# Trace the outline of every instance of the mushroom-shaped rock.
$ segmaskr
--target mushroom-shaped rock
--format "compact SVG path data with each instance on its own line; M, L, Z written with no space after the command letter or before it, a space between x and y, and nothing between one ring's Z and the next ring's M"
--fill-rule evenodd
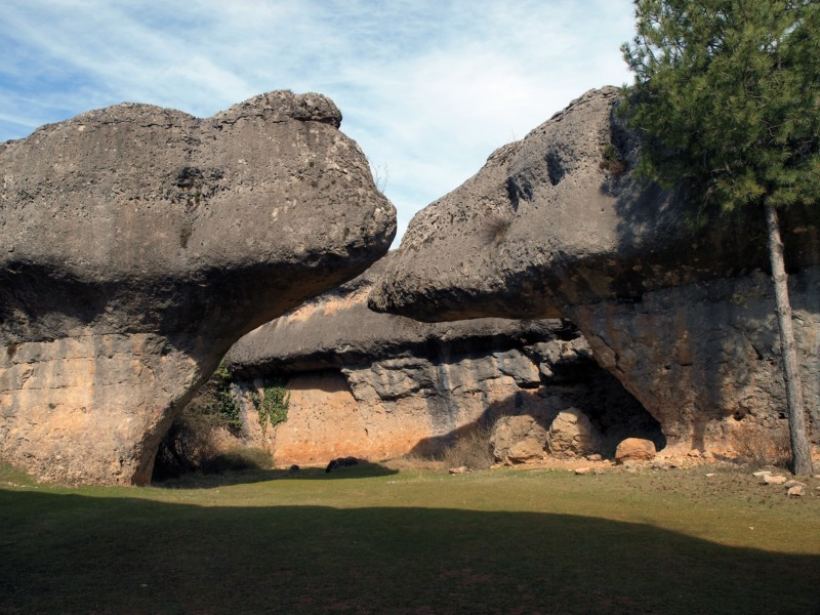
M439 323L427 323L400 316L375 312L368 308L367 299L372 287L397 255L392 251L356 278L305 303L283 316L261 326L246 335L232 347L225 359L233 374L245 378L333 368L351 368L380 361L412 356L418 358L437 359L442 356L481 352L494 361L493 371L498 375L510 375L519 385L536 387L539 383L538 366L523 354L521 347L540 344L537 360L549 354L550 365L561 363L562 339L583 340L575 328L557 319L535 320L518 320L491 318ZM514 354L505 354L509 348L518 348Z
M582 339L576 329L559 320L528 321L500 319L481 319L433 324L368 310L367 297L372 285L393 257L391 253L355 279L302 304L289 313L248 333L232 347L225 360L234 380L241 406L252 410L245 413L245 432L252 437L252 445L270 448L275 464L321 465L332 456L351 455L377 460L412 453L436 456L483 421L489 423L506 414L522 412L552 416L554 403L546 398L538 365L547 367L564 376L561 391L569 397L586 400L590 393L573 378L573 365L597 369L591 358L577 359L566 366L560 349ZM287 421L263 432L256 428L252 401L268 382L286 382L290 395Z
M207 119L149 105L124 104L85 113L67 121L41 127L26 139L0 144L0 234L0 456L43 479L81 483L144 483L149 479L157 445L174 416L237 338L306 299L360 273L386 251L395 231L395 209L375 188L365 156L355 143L338 130L342 116L332 101L321 95L281 91L260 95Z
M640 179L633 170L639 154L638 142L614 112L620 94L614 87L590 91L517 142L499 148L476 175L414 216L396 257L369 297L372 308L429 320L487 317L526 318L562 317L574 322L586 337L598 362L619 378L661 424L670 444L697 448L725 446L728 434L748 421L775 432L784 428L785 391L782 382L773 292L768 278L765 221L761 210L754 209L714 220L699 230L691 221L692 209L681 189L665 191ZM820 208L784 211L783 226L804 389L816 425L820 422L820 362L815 343L820 331Z

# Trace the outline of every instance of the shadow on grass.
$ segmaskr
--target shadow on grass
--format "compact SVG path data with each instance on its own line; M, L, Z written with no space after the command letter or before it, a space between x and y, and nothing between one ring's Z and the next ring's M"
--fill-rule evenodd
M364 462L354 466L337 468L328 473L322 468L304 468L294 471L283 469L261 469L255 468L240 470L227 470L223 472L213 473L192 472L183 474L177 477L153 481L152 486L162 488L183 488L187 489L208 488L230 485L262 482L279 479L324 480L358 479L394 475L399 471L373 463Z
M0 613L301 613L324 612L357 613L811 613L817 612L820 557L729 547L646 525L554 514L413 508L340 509L314 506L250 507L214 507L164 503L136 498L110 498L0 490Z

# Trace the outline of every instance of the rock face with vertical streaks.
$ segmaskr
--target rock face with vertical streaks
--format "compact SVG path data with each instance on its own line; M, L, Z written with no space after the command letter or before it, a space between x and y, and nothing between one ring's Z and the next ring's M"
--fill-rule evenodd
M302 301L357 275L386 251L395 231L395 210L374 186L366 158L357 145L340 131L341 114L331 100L321 95L279 91L260 95L207 119L149 105L123 104L83 114L69 120L39 128L29 138L0 145L0 457L48 480L77 483L143 483L150 479L156 449L171 421L240 335L298 305Z
M434 458L465 436L481 431L489 452L489 431L500 417L515 416L540 424L545 434L557 413L575 407L590 416L609 438L600 444L611 451L624 435L655 434L656 424L624 389L592 360L587 344L575 328L559 320L526 321L491 319L429 324L398 316L374 313L367 308L367 297L373 283L389 265L394 255L388 255L359 277L246 334L230 351L225 359L235 381L235 392L244 413L243 442L269 450L279 468L293 464L322 466L335 457L353 456L376 461L411 453ZM291 397L286 422L262 431L254 405L270 382L285 383ZM525 459L504 454L498 460L517 462Z
M616 376L659 422L671 444L736 453L764 440L774 441L786 429L784 389L779 360L779 342L768 265L764 212L752 208L711 222L699 230L687 221L695 214L681 189L666 191L642 181L633 171L639 155L639 143L614 112L619 94L615 87L589 91L522 139L499 148L476 175L414 216L397 254L369 298L372 308L430 321L485 317L528 318L561 317L574 323L585 336L598 362ZM782 220L804 394L816 443L820 411L820 207L786 210Z

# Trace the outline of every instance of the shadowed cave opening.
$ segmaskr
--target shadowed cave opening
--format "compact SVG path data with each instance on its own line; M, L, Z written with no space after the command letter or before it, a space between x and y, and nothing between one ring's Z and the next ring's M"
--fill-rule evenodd
M159 447L152 479L159 481L194 471L207 472L252 468L322 467L332 459L351 456L375 462L399 458L447 462L450 450L477 445L485 468L495 461L491 439L496 427L504 417L528 416L547 433L559 412L575 408L586 416L599 436L594 452L611 459L619 442L629 436L651 439L659 451L665 447L666 439L659 424L614 376L599 366L587 350L557 356L542 344L533 344L511 351L471 344L454 351L445 346L425 357L404 354L387 361L358 362L352 367L291 370L275 368L250 376L212 377L172 425ZM274 426L262 427L249 400L271 382L281 383L288 390L289 404L286 420ZM520 376L521 362L538 376L527 381ZM545 444L545 459L553 455Z

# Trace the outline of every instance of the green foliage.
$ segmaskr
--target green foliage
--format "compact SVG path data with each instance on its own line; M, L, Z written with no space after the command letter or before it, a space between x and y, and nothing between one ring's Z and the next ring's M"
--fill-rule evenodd
M196 411L200 418L207 418L211 424L221 424L235 432L241 430L242 426L241 411L230 390L231 380L231 375L224 363L220 365L212 376L211 381L212 390L210 395L206 396L206 402L202 404L192 404L192 408Z
M264 432L268 425L274 427L287 419L290 397L289 393L286 389L284 381L277 380L264 386L261 397L255 390L252 394L252 401L258 413L261 426Z
M638 172L665 185L676 183L686 186L702 208L716 206L725 211L751 204L780 206L817 203L820 192L820 93L820 3L808 0L636 0L637 34L633 42L622 47L625 59L635 74L635 82L622 108L629 123L642 136L643 153Z
M607 143L602 150L602 159L599 166L604 170L615 176L623 174L626 169L626 161L622 159L615 146L611 143Z

